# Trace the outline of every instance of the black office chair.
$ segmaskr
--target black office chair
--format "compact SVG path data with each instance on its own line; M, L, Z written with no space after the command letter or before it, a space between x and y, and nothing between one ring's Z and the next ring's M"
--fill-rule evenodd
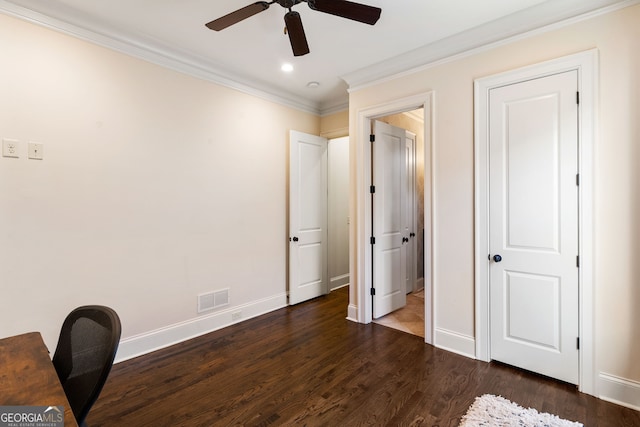
M58 343L52 360L75 417L79 426L86 426L85 420L90 409L97 399L112 367L121 334L121 326L119 318L115 311L108 307L94 305L76 308L66 318L62 326Z

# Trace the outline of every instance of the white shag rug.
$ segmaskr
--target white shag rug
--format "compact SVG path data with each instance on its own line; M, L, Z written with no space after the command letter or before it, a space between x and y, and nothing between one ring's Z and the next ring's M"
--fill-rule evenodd
M486 394L480 397L477 397L461 421L459 427L574 427L583 427L582 423L565 420L551 414L545 413L540 413L533 408L526 409L502 397Z

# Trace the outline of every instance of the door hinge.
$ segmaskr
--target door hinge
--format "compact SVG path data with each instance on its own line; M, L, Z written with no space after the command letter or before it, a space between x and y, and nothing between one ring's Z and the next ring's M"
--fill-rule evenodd
M580 98L579 91L577 91L576 94L576 103L579 104L580 102Z
M373 194L375 193L375 187L376 186L372 185L370 187L370 193Z
M580 348L580 340L578 336L576 339L576 346L579 351Z
M371 296L375 296L376 295L375 288L371 287L373 288L370 288L370 294Z
M375 142L375 134L370 134L370 142Z
M576 174L576 185L579 186L580 184L580 175L578 174Z
M373 245L375 244L375 237L370 237L370 244Z
M580 260L579 256L580 255L576 256L576 267L580 267Z

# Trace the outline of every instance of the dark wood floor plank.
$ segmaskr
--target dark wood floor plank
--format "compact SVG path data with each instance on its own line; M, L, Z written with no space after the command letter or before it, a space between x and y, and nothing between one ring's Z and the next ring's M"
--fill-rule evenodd
M587 427L640 427L640 413L579 393L575 387L498 363L484 363L426 345L421 338L376 324L362 325L345 320L348 293L343 289L321 298L273 312L147 355L115 365L102 393L87 419L92 427L233 426L456 426L476 397L486 393L500 395L521 405L584 423Z

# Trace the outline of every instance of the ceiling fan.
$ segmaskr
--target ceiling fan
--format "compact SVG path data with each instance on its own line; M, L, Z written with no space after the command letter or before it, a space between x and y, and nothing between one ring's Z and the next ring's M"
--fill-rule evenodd
M381 14L380 8L344 0L274 0L270 1L258 1L205 24L209 29L220 31L269 8L270 4L277 3L288 11L285 15L285 29L289 37L294 56L301 56L310 52L299 12L292 11L292 7L302 2L306 2L311 9L322 12L372 25L377 22Z

